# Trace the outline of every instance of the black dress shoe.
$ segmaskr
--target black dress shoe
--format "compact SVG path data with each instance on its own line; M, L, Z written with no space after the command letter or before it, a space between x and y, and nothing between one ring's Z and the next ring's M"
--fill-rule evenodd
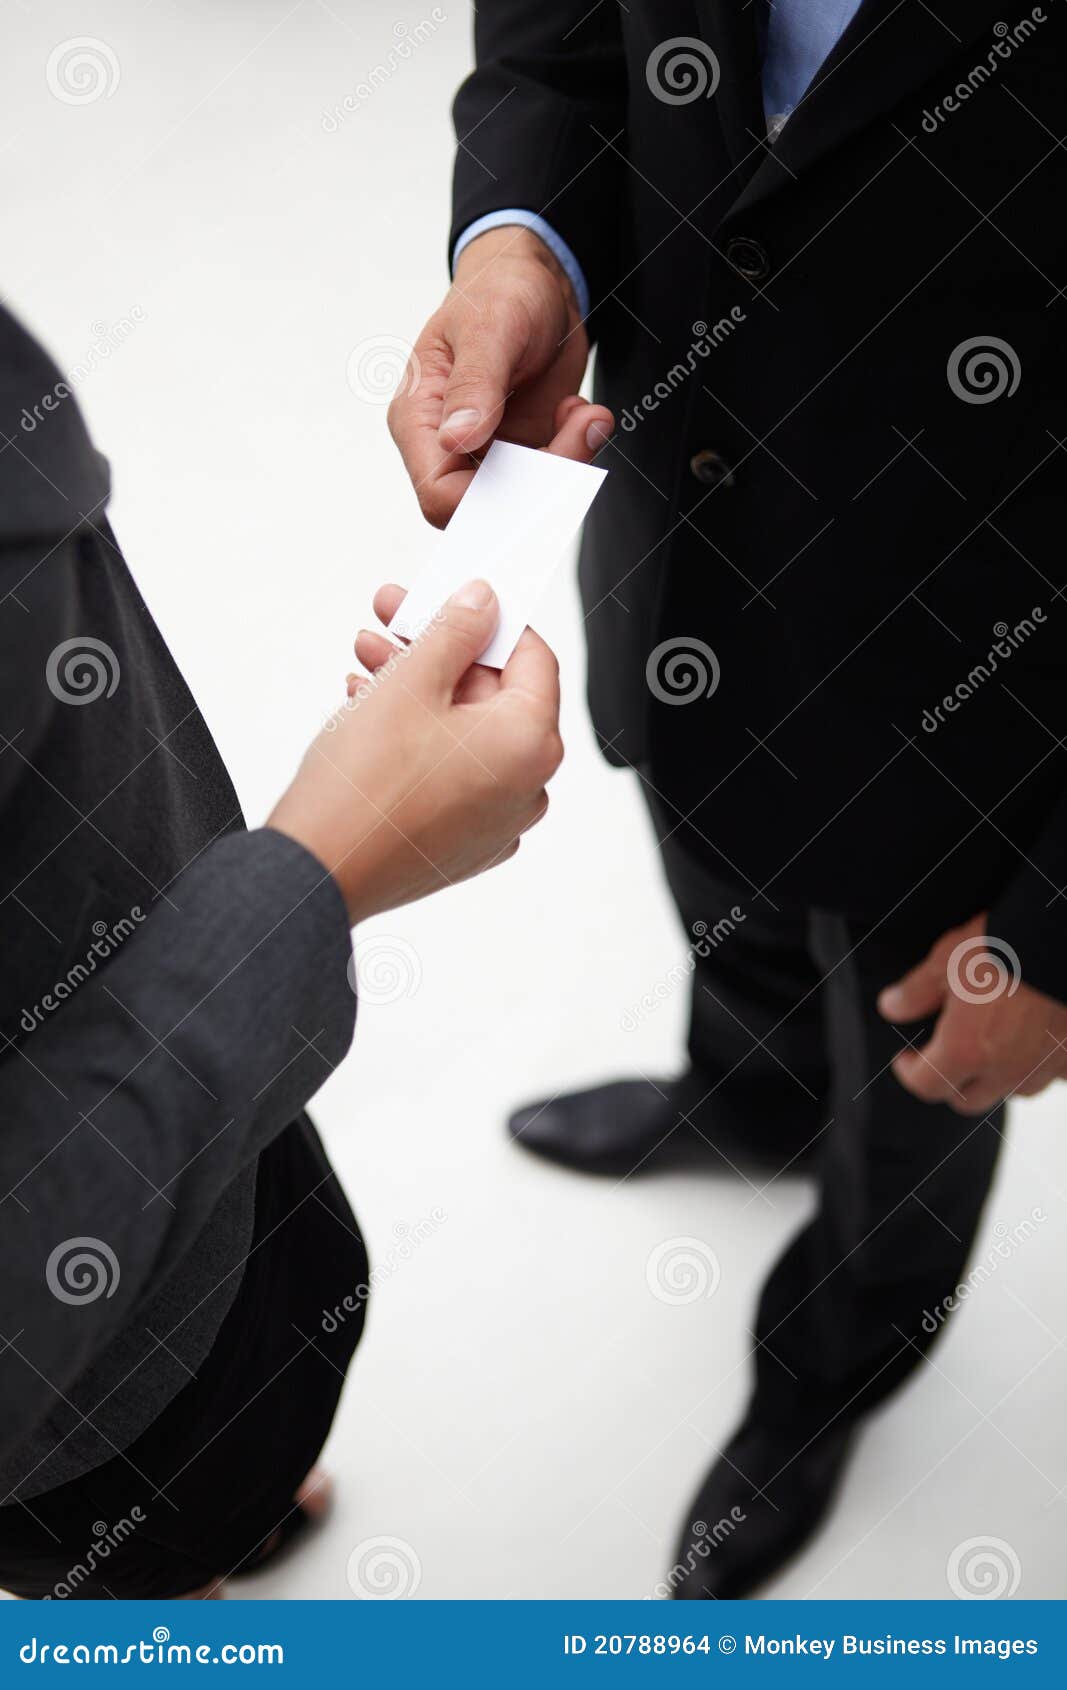
M512 1114L507 1125L511 1136L526 1149L568 1168L622 1177L655 1156L662 1160L676 1135L689 1139L689 1131L680 1120L667 1083L658 1084L640 1079L617 1081L527 1106Z
M729 1599L746 1597L785 1565L813 1535L831 1505L853 1443L856 1427L839 1419L817 1435L746 1421L712 1468L690 1511L665 1588L676 1599Z
M811 1128L805 1124L790 1132L791 1149L779 1140L780 1127L758 1096L751 1099L751 1114L742 1124L726 1098L718 1096L714 1083L691 1071L677 1080L657 1082L642 1079L617 1081L522 1107L509 1118L508 1130L515 1141L532 1152L565 1167L618 1178L654 1168L718 1165L722 1172L779 1172L789 1163L791 1172L799 1172L811 1165L812 1151L803 1147ZM798 1104L786 1097L782 1117L791 1125L799 1116ZM686 1117L699 1112L699 1129Z

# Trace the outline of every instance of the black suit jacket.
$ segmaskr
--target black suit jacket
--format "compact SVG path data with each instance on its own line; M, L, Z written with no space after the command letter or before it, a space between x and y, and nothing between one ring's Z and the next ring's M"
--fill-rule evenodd
M539 211L574 249L590 283L599 393L622 423L603 460L612 473L587 527L581 566L594 720L609 758L639 766L667 800L686 839L753 896L797 898L883 917L906 900L957 921L992 903L991 930L1017 948L1029 980L1067 998L1062 948L1067 877L1064 680L1067 637L1064 473L1067 153L1067 7L1004 8L1003 0L866 0L772 149L764 137L756 6L739 1L481 0L476 25L478 67L456 98L455 236L479 214L513 205Z
M89 442L72 393L42 348L0 309L0 1052L0 1505L41 1492L107 1461L134 1440L198 1369L239 1289L251 1238L257 1157L292 1122L349 1045L354 1017L347 919L333 878L296 843L268 829L246 833L237 798L207 728L130 575L107 522L108 468ZM312 1134L305 1117L291 1130Z

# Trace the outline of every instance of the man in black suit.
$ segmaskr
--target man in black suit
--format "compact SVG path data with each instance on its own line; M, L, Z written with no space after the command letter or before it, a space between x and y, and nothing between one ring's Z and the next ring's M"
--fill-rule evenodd
M366 630L356 652L374 674L322 730L263 827L249 831L207 726L133 582L107 519L109 469L89 441L69 384L20 324L0 308L0 1107L0 1586L22 1597L170 1597L215 1594L228 1573L262 1561L301 1520L322 1508L321 1476L307 1476L327 1432L364 1318L369 1269L357 1224L303 1107L347 1051L356 1011L349 927L509 858L547 806L544 785L559 762L558 673L552 653L528 630L500 675L475 664L496 626L497 601L485 581L459 589L424 638L403 652ZM576 400L552 449L587 458L584 431L600 413ZM375 603L388 618L402 595L386 587Z
M1001 0L635 0L483 0L476 18L477 68L458 94L452 289L418 341L422 386L394 402L390 422L430 521L448 520L460 467L495 434L539 444L597 344L597 390L620 426L601 456L613 472L586 529L581 561L592 713L605 756L639 774L684 924L717 942L695 942L689 1072L674 1082L623 1081L520 1110L511 1129L527 1148L585 1170L635 1171L690 1136L733 1164L751 1153L818 1167L819 1207L763 1287L756 1330L754 1392L743 1424L693 1501L670 1583L683 1598L746 1594L800 1545L827 1506L860 1416L916 1368L965 1262L1001 1142L1004 1097L1037 1092L1062 1072L1067 1031L1064 548L1064 228L1067 11L1055 2L1007 14ZM745 1522L711 1548L694 1524L739 1517Z

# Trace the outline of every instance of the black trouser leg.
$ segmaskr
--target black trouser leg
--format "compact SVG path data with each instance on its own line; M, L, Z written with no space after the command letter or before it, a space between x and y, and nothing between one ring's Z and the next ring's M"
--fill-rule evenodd
M726 1120L738 1135L772 1134L789 1156L817 1138L820 1190L817 1214L785 1251L763 1288L757 1322L757 1399L761 1415L823 1420L870 1406L910 1372L942 1323L939 1309L962 1275L1000 1148L1003 1106L980 1120L911 1097L888 1066L906 1038L921 1045L929 1027L893 1028L876 1013L877 992L916 964L961 912L949 909L939 925L902 907L879 925L865 925L837 913L772 906L708 872L699 856L699 836L680 828L681 815L643 781L674 900L690 937L696 923L707 923L707 955L695 957L689 1048L694 1071L685 1107L698 1129Z
M757 1404L764 1417L814 1417L819 1424L838 1414L852 1415L878 1401L915 1367L942 1323L938 1311L961 1277L1000 1150L1003 1104L982 1119L960 1115L945 1105L920 1102L902 1087L888 1066L907 1038L921 1045L929 1028L894 1029L876 1013L877 991L918 962L938 935L893 917L867 935L841 915L815 911L810 918L811 954L824 983L827 1042L832 1073L832 1124L824 1137L818 1212L783 1254L764 1287L757 1322Z
M688 842L683 845L678 814L643 780L642 787L660 844L669 886L691 947L691 1002L688 1047L692 1072L675 1099L696 1129L714 1142L717 1129L726 1128L735 1141L782 1153L785 1162L818 1139L828 1120L829 1069L826 1057L822 986L809 952L806 915L752 896L742 884L731 885L710 873Z

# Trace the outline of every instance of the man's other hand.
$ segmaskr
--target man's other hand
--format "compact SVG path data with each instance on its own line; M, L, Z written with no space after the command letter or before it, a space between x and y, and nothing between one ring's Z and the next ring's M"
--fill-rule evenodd
M920 964L880 994L877 1006L885 1019L896 1024L937 1016L933 1035L922 1048L901 1050L892 1067L901 1084L921 1100L945 1103L962 1115L983 1115L1008 1095L1033 1096L1067 1072L1067 1006L1023 984L1013 952L987 936L985 912L944 934Z

